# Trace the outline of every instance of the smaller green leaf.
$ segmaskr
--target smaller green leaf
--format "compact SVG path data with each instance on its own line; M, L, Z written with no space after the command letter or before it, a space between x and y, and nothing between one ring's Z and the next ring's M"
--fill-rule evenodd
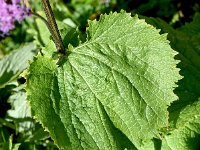
M78 28L77 30L73 28L68 28L70 27L66 28L65 28L61 30L61 34L65 48L67 48L69 44L70 44L75 47L78 46L80 41L78 37L79 36L78 34L78 30L77 32Z
M200 117L200 98L199 100L194 102L193 104L189 105L188 105L180 111L179 117L176 121L176 128L179 128L185 126L185 124L189 123L187 122L193 122L191 121L195 119L193 118Z
M46 46L47 45L52 41L51 35L49 30L47 26L40 18L36 18L34 21L34 25L33 28L32 28L27 31L34 35L35 43L38 45ZM70 42L74 46L78 44L78 40L77 39L78 35L76 36L77 33L75 28L72 27L63 22L59 21L57 21L58 27L60 31L62 38L64 42L65 47L67 47ZM44 13L40 12L37 13L44 17Z
M30 43L30 44L24 46L18 49L7 56L1 60L0 61L0 88L4 87L5 85L6 84L13 79L20 73L25 69L28 67L28 61L33 59L33 55L34 56L36 52L35 50L36 48L34 44Z
M59 30L61 31L61 35L64 45L64 47L67 49L71 44L74 47L78 46L78 45L80 42L79 38L79 34L77 30L73 28L69 27L64 27L66 28ZM49 39L48 44L46 44L46 46L42 48L42 53L47 56L52 57L54 57L56 54L57 50L53 41Z
M35 40L34 42L38 45L42 45L43 46L47 44L48 44L48 43L50 39L50 33L46 25L40 18L36 18L33 23L32 26L33 24L32 28L28 29L28 32L33 35L33 36ZM37 13L42 16L43 18L44 16L45 15L40 12Z
M11 110L8 110L8 115L14 118L18 118L31 117L31 114L29 106L27 104L26 99L26 95L25 91L23 91L24 86L22 85L14 89L13 90L14 93L10 96L9 100L10 104L11 102L12 108Z
M169 134L165 136L162 144L162 148L163 150L167 149L174 150L196 150L200 148L200 142L199 144L200 138L200 110L199 112L200 104L200 97L199 100L195 102L191 105L186 106L180 113L176 123L176 129L172 130L174 131L169 132Z
M8 110L7 113L9 117L11 117L13 118L8 120L13 120L16 126L16 132L22 132L27 135L29 135L31 134L31 130L30 130L34 125L32 120L31 119L31 113L29 105L27 103L26 98L26 94L24 90L24 85L22 85L14 89L13 90L13 94L9 97L9 101L12 107L12 109Z

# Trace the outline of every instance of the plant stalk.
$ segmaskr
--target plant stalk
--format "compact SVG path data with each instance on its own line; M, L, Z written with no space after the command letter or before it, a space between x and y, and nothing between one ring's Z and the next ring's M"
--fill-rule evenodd
M60 35L57 24L56 25L56 21L51 7L49 0L41 0L43 7L44 10L47 18L48 26L49 29L52 35L54 42L56 46L57 51L60 53L65 55L65 49Z

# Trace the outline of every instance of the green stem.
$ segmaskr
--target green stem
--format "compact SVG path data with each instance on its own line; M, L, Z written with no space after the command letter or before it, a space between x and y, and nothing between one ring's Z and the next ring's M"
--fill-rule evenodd
M60 35L57 24L56 25L56 21L54 17L54 16L49 0L41 0L43 7L44 10L47 18L48 26L49 29L52 35L54 42L59 53L66 55L65 54L65 49Z

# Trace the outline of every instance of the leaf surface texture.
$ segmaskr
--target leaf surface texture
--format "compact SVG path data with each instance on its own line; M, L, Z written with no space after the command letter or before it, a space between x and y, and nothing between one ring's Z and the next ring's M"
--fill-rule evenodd
M89 22L89 26L87 29L87 41L76 47L70 47L70 53L65 62L56 66L56 61L46 56L38 55L35 61L31 64L27 78L27 87L28 99L34 112L36 117L50 133L58 146L62 149L122 149L128 147L134 149L135 147L140 148L144 141L157 137L159 138L159 132L161 128L168 126L168 114L167 109L171 102L177 100L177 96L172 92L176 85L175 83L181 78L176 67L178 61L174 61L174 57L177 53L171 49L165 35L160 35L157 29L141 20L137 16L133 17L124 12L119 13L112 13L108 15L102 15L99 21L95 21ZM115 129L118 129L130 144L125 146L115 134Z

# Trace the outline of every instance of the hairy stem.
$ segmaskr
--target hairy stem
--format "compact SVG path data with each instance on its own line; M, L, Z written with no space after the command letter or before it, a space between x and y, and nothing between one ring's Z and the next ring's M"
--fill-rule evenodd
M43 7L44 10L47 18L48 26L49 29L52 35L54 42L59 53L64 54L65 54L65 49L60 35L57 24L56 23L54 16L49 0L41 0Z

